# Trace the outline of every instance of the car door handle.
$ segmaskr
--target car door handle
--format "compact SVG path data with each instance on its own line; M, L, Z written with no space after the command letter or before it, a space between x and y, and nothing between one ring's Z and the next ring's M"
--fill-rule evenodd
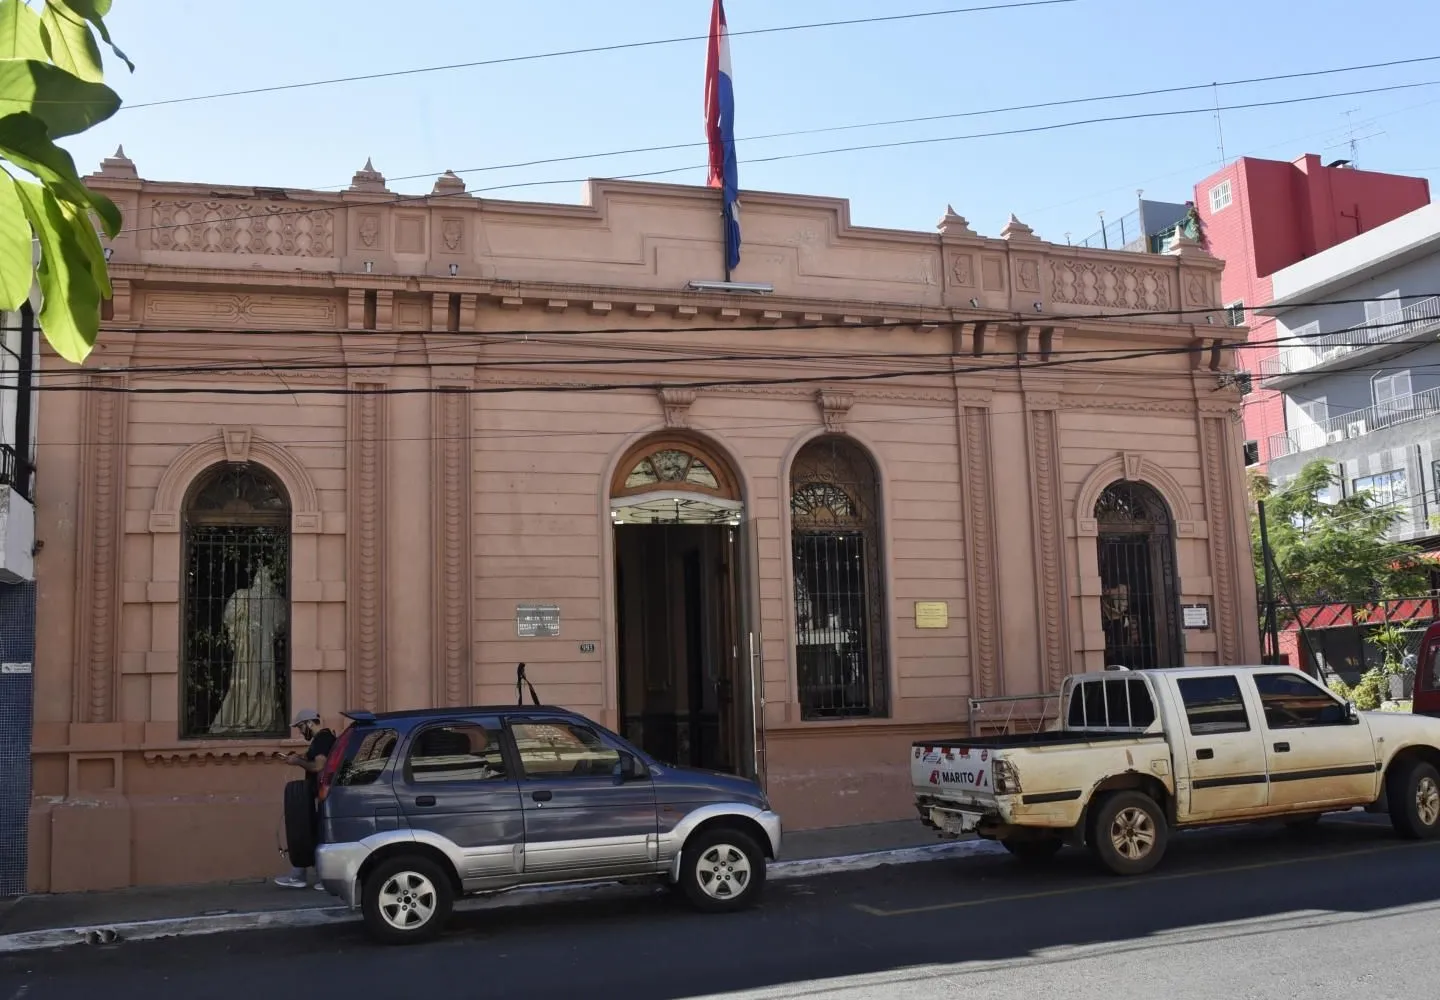
M1197 759L1205 760L1214 759L1214 751L1210 748L1201 748L1196 750L1196 755Z
M537 802L546 802L553 800L553 792L549 790L537 790L532 793L532 799Z
M1290 744L1287 742L1276 742L1273 747L1275 752L1280 753L1290 752Z
M430 807L436 805L436 798L432 795L420 795L415 800L415 804L419 807Z

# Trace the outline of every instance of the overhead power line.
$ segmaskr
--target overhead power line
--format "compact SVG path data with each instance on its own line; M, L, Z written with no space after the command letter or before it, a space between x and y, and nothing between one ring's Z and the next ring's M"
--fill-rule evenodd
M955 112L767 133L737 138L740 143L943 121L1103 102L1301 79L1440 61L1440 54L1389 61L1265 76L1039 102L960 112ZM453 174L464 175L621 156L673 151L705 147L708 143L702 141L627 148L450 170ZM428 179L440 176L444 171L388 177L388 182ZM329 187L344 187L347 182Z
M1015 372L1071 366L1091 365L1210 352L1210 345L1191 345L1133 350L1127 353L1031 361L1009 351L999 357L1014 357L1014 364L987 363L958 365L954 362L970 358L982 361L983 356L952 354L913 355L917 362L946 362L939 366L872 372L835 372L803 376L723 377L682 381L599 382L564 385L529 385L466 387L426 386L383 387L378 389L360 389L347 386L322 386L266 388L234 386L151 386L113 385L94 382L58 382L46 380L35 387L42 391L87 391L149 395L327 395L377 395L454 394L477 395L529 392L570 392L720 388L725 387L860 382L910 377L949 376L953 374ZM279 380L281 367L257 362L251 371L257 374L274 373ZM565 368L566 359L544 359L532 363L554 368ZM74 375L125 374L123 370L112 371L75 369ZM797 361L825 361L824 355L793 358ZM651 358L630 363L654 365L657 359ZM205 367L198 367L187 374L207 374Z
M932 363L943 358L968 357L993 360L1024 357L1017 350L985 349L979 355L936 351L739 353L733 352L636 356L569 358L543 357L519 358L486 358L470 362L477 368L494 369L535 367L596 367L622 365L671 365L711 363L912 361ZM375 368L374 361L337 362L323 357L308 359L291 357L249 361L219 361L192 365L154 364L60 370L59 375L118 374L158 376L315 371L340 371ZM1063 348L1050 352L1050 356L1073 357L1077 360L1127 360L1138 357L1134 348ZM1214 349L1210 344L1188 344L1147 350L1141 357L1156 357L1209 352ZM458 341L439 346L397 346L393 353L400 357L478 345L474 342ZM1334 334L1314 334L1247 342L1243 346L1255 348L1293 345L1315 337ZM453 363L449 357L436 361L390 361L384 367L401 370L425 368ZM1389 329L1397 324L1383 321L1357 326L1342 332L1358 334L1373 330ZM543 331L505 331L505 335L525 333L525 343L544 348ZM1327 344L1333 347L1373 347L1368 339ZM847 329L816 326L811 328L783 327L781 331ZM606 344L616 350L635 350L636 344ZM650 332L695 333L693 329L673 328ZM775 326L745 328L752 332L774 332ZM1252 379L1280 378L1285 376L1252 374ZM706 328L714 332L735 332L732 328ZM1235 350L1242 346L1237 341L1221 349ZM642 332L612 329L610 333ZM151 330L131 332L156 333L168 331ZM523 343L515 339L504 344ZM1160 373L1144 373L1147 378Z
M473 68L530 62L588 54L609 53L707 40L709 35L701 34L595 46L372 73L158 100L124 106L130 110L320 87L324 86L403 77ZM906 21L973 13L1066 5L1080 0L1020 0L1011 2L928 11L729 31L730 38L829 28Z
M858 152L912 147L1000 137L1040 133L1092 125L1198 115L1213 115L1218 107L1212 106L1135 113L976 133L891 141L745 158L738 162L752 165ZM472 189L455 194L437 193L398 195L386 200L365 202L365 207L371 208L382 205L437 201L499 191L577 184L596 179L621 180L640 180L705 169L706 163L613 175L607 178L580 177L508 183ZM1421 88L1440 85L1439 79L1363 89L1220 106L1218 110L1225 111L1284 106L1330 99ZM309 214L336 209L335 204L310 208L288 209L272 212L245 213L228 217L226 221L263 216L272 217ZM177 229L194 223L128 228L121 231L129 234Z

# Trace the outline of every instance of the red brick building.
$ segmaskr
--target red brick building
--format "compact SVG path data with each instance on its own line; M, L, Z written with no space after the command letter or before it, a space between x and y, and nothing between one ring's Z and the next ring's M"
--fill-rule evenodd
M1241 368L1258 374L1261 361L1276 354L1273 320L1246 312L1272 300L1272 273L1430 203L1429 183L1426 179L1352 169L1342 161L1325 167L1314 153L1289 162L1241 157L1197 184L1194 197L1209 251L1227 263L1222 278L1222 300L1234 325L1250 323L1251 348L1241 352ZM1266 464L1270 436L1286 431L1283 395L1256 382L1254 391L1243 402L1247 464Z

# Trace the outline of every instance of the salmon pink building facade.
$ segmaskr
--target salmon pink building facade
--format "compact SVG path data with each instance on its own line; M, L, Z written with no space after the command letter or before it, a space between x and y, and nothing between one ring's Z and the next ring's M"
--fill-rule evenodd
M342 193L149 182L119 153L88 181L123 207L127 232L113 244L114 295L94 357L79 371L47 358L37 470L38 624L29 873L32 890L58 891L259 876L278 870L277 833L290 712L313 706L336 728L345 710L510 703L520 661L545 701L582 711L668 761L758 776L791 830L911 816L906 760L910 741L1035 717L1066 674L1118 662L1138 667L1256 661L1255 599L1244 510L1238 395L1221 377L1243 332L1223 324L1219 262L1188 241L1157 258L1049 245L1013 218L998 238L981 237L951 210L933 233L856 228L844 200L754 192L743 194L744 259L725 285L717 191L598 180L581 206L479 200L448 174L427 198L397 198L369 164Z

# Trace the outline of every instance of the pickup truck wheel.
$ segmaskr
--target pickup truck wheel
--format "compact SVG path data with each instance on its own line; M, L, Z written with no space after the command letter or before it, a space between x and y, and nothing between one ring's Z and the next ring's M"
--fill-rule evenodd
M1408 839L1430 839L1440 835L1440 772L1430 763L1418 761L1392 775L1387 782L1387 796L1390 806L1392 824L1397 833Z
M691 838L684 847L681 869L680 886L691 906L706 912L728 912L748 908L757 902L762 892L766 874L764 853L749 835L737 829L718 828L705 831Z
M1063 839L1054 837L1044 838L1005 838L1000 841L1008 852L1023 862L1031 864L1044 862L1053 859L1063 846Z
M431 940L442 931L453 907L454 891L448 875L429 859L412 855L395 857L379 864L366 878L362 892L362 911L367 931L380 942L387 944L408 944Z
M1108 796L1097 806L1091 848L1099 862L1115 875L1138 875L1153 869L1163 857L1168 841L1168 826L1162 809L1152 798L1140 792L1122 791Z

